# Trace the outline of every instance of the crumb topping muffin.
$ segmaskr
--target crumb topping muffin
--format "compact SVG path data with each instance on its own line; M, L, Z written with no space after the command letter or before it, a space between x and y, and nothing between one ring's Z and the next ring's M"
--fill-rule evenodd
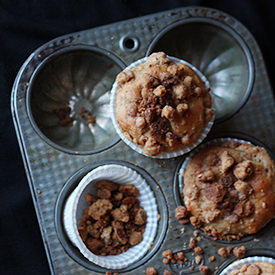
M273 263L265 262L260 262L260 261L249 265L245 264L239 269L234 270L228 273L228 275L268 275L275 274L275 266Z
M228 239L226 240L238 239L246 234L253 234L260 230L263 226L275 216L275 164L268 154L265 149L248 144L241 143L233 141L229 141L219 145L211 145L201 150L189 160L184 172L184 201L187 208L190 213L190 221L195 227L200 228L208 235L214 236L215 239Z
M194 71L188 66L179 62L172 62L164 53L161 52L150 55L147 61L129 70L122 72L117 76L116 81L119 87L117 91L115 110L117 122L125 137L135 144L141 147L147 155L154 156L164 152L172 152L183 148L193 143L197 140L202 130L214 115L214 111L211 107L211 96L206 88L204 83Z

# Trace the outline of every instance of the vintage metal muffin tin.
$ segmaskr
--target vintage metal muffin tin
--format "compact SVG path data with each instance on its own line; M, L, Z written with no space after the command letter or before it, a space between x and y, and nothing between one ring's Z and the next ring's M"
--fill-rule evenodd
M64 91L63 87L68 93L68 85L74 83L70 90L76 99L90 78L85 78L82 65L87 66L86 58L77 59L70 63L68 58L62 65L71 67L71 72L77 68L74 81L65 77L71 77L65 73L60 85L51 79L56 67L50 61L57 60L63 53L70 55L74 50L76 54L90 53L96 56L99 72L104 76L109 70L105 68L107 61L120 68L131 63L156 49L166 51L171 55L185 59L199 68L209 79L217 98L217 106L220 111L218 120L211 132L211 136L226 130L232 132L242 132L260 140L274 151L275 121L275 106L271 88L262 56L256 41L248 30L237 20L220 11L199 7L188 7L154 14L59 37L45 44L35 51L24 63L17 76L12 90L11 103L12 114L23 159L52 274L92 274L98 274L106 272L103 268L96 266L84 259L68 240L62 226L61 217L65 199L84 174L95 167L104 163L120 162L138 171L147 180L155 194L161 216L156 239L151 249L141 260L126 268L117 272L125 274L143 274L146 267L153 266L162 274L164 268L179 274L198 273L198 266L192 272L188 269L194 262L193 252L188 249L188 243L193 231L192 225L185 225L185 233L179 231L182 227L174 217L174 210L179 202L179 197L175 191L178 179L177 170L184 157L166 160L151 159L137 153L121 142L117 142L117 136L98 146L91 145L86 138L90 136L82 133L88 130L84 122L79 117L75 123L81 125L76 131L87 147L65 141L70 134L50 129L54 136L45 131L41 115L36 115L31 100L40 75L43 83L51 82L57 94L52 95L60 96ZM233 258L226 260L217 255L216 251L222 246L246 245L249 255L260 254L274 258L275 230L273 221L259 234L233 243L216 241L199 233L204 239L198 244L204 249L203 262L218 274ZM184 251L189 259L183 266L172 264L167 266L162 263L162 251L168 249ZM47 104L47 92L49 88L43 87L44 91L40 91L35 105L43 111L53 112L52 104ZM96 138L102 135L99 131L110 128L102 122L101 128L91 134ZM183 37L179 48L176 37L180 31ZM216 262L208 263L208 256L216 255ZM53 127L52 120L47 118L46 127ZM100 80L97 87L100 95L103 91ZM43 74L48 65L53 72ZM103 98L101 102L108 105L108 99ZM98 112L104 115L108 107ZM54 75L59 82L61 73ZM94 108L99 105L92 101ZM111 78L106 78L109 86ZM189 41L194 47L190 48ZM167 39L172 42L167 44Z

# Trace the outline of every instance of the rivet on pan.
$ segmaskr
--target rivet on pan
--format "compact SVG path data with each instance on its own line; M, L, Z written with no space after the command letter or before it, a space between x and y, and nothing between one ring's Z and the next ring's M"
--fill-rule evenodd
M140 45L138 38L135 36L129 35L125 35L123 36L122 36L119 42L119 45L122 50L126 52L136 52L139 47L139 43Z

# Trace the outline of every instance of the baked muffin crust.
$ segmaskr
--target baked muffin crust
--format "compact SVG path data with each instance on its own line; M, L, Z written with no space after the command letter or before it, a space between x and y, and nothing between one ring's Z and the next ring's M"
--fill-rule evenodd
M174 62L168 59L164 53L160 52L150 55L146 62L139 65L130 70L120 73L117 77L116 81L119 86L116 97L116 119L125 137L137 145L148 155L154 156L164 152L172 152L183 148L193 143L197 140L202 130L213 116L214 112L211 108L211 97L204 83L192 69L186 65L178 62Z
M207 234L215 237L215 239L228 239L226 240L238 239L246 234L253 234L260 230L263 226L275 216L275 165L273 160L269 156L265 149L248 144L240 143L232 141L217 145L212 145L201 150L189 160L184 172L184 201L187 208L190 213L190 221L196 227L200 228Z

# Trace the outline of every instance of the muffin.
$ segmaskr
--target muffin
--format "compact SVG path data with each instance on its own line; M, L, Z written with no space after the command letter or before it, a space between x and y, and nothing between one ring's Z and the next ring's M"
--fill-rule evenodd
M227 274L229 275L249 275L253 274L264 275L268 275L275 274L275 264L267 262L256 262L252 264L244 264L240 267L242 268L237 268L232 271Z
M117 76L116 81L118 88L116 91L115 108L116 121L121 130L123 135L131 142L140 147L145 154L151 156L156 156L164 152L173 152L188 147L196 141L205 127L213 117L214 113L210 92L196 72L184 63L171 61L163 52L154 53L144 62L128 70L122 72Z
M268 154L265 149L249 144L233 141L228 141L220 144L211 144L197 152L188 162L183 173L184 181L183 193L186 207L190 213L190 221L195 227L200 228L208 235L212 236L216 239L222 239L226 240L239 239L246 234L253 234L257 232L275 216L275 164Z

